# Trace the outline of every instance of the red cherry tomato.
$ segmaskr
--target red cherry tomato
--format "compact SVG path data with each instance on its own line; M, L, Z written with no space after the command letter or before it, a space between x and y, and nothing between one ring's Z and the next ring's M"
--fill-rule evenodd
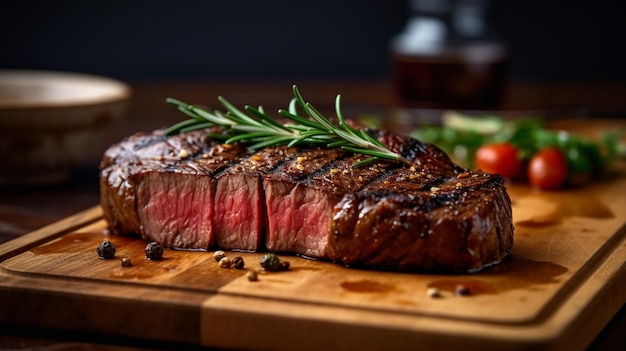
M477 151L475 155L475 166L486 173L499 174L504 177L511 178L517 176L523 168L523 163L519 156L519 149L510 143L494 143L481 146Z
M532 157L528 165L527 174L530 184L535 187L546 190L559 188L564 185L567 177L567 160L559 149L551 147L551 148L542 149Z

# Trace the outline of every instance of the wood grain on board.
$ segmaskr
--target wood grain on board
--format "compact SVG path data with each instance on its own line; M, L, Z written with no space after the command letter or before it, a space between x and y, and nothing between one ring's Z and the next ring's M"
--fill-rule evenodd
M261 272L259 262L262 253L226 252L231 257L242 256L247 264L244 270L220 268L210 252L165 250L163 261L144 260L145 242L139 238L108 235L101 211L97 206L6 243L0 246L0 324L48 328L240 349L308 350L331 349L339 350L420 349L470 350L479 349L547 349L583 350L626 301L626 178L621 174L582 188L540 193L522 185L507 185L513 206L515 244L511 255L506 261L477 273L460 275L416 274L361 270L293 256L280 256L290 262L290 270L282 272ZM108 260L98 258L95 248L103 240L111 240L117 247L116 259ZM468 287L470 295L457 297L454 292L459 284ZM248 270L259 271L259 280L251 283L246 276ZM427 290L434 287L441 291L441 298L428 297ZM121 267L123 257L131 258L132 267Z

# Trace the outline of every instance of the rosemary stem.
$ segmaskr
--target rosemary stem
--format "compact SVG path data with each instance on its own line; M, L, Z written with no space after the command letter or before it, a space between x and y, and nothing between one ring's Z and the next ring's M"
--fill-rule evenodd
M165 131L167 135L179 132L186 132L218 126L223 129L227 143L237 142L251 144L248 148L253 151L267 146L286 145L293 146L301 144L308 145L324 145L329 148L340 147L348 151L365 155L370 157L354 165L356 166L380 160L385 160L410 165L409 161L401 155L390 150L381 142L370 135L364 130L356 130L346 122L340 107L341 95L336 96L335 108L339 125L334 124L313 106L310 102L306 102L294 84L293 89L294 97L291 101L287 110L279 110L278 113L293 123L283 124L266 114L262 107L254 108L246 105L243 110L236 107L223 97L218 97L219 101L227 111L223 112L218 110L211 112L169 97L166 101L176 107L191 119L173 125ZM304 111L305 115L299 115L298 107Z

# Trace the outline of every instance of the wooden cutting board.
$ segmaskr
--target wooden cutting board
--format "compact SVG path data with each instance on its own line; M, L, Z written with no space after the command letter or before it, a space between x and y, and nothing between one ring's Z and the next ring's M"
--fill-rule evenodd
M503 263L475 274L463 275L410 274L359 270L297 257L280 256L291 264L289 271L259 274L259 281L251 282L245 277L248 270L260 270L260 253L227 252L229 257L242 256L247 270L220 268L209 252L166 250L162 261L144 260L145 243L141 239L107 235L100 208L95 207L0 246L0 324L48 328L240 349L311 350L415 350L481 350L487 349L583 350L626 301L626 172L622 171L604 182L580 189L543 193L519 185L507 187L513 202L515 242L511 257ZM99 260L95 248L105 238L115 243L118 255L112 260ZM459 284L470 289L469 296L455 296L454 291ZM428 297L427 289L438 288L442 296L437 298ZM121 267L122 257L131 258L133 267Z
M347 350L408 349L420 348L453 350L492 349L584 349L623 304L626 298L626 177L617 177L606 182L583 189L541 194L521 186L509 187L513 203L516 241L511 258L499 265L472 275L432 275L366 271L295 257L281 256L291 264L290 271L260 274L257 282L248 281L245 270L219 268L211 253L167 250L162 261L144 260L145 243L140 239L107 235L99 206L93 208L0 246L0 323L91 332L240 349L313 350L326 349ZM105 238L117 245L117 257L112 260L99 259L94 248ZM248 269L259 270L260 254L227 252L230 257L243 256ZM470 296L455 296L453 291L459 283L469 288ZM427 296L428 287L439 288L443 295L438 299ZM123 256L132 259L133 267L121 267Z

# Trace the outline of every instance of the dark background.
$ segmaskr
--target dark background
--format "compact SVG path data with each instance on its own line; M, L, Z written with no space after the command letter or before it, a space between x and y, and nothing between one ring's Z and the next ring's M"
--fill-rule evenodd
M206 79L303 77L324 78L386 78L390 71L388 40L403 29L408 13L408 2L403 0L329 0L303 1L284 0L270 1L248 0L208 1L171 0L45 1L16 0L3 2L0 6L0 68L30 68L66 70L99 74L125 79ZM508 46L512 55L510 74L514 79L554 81L626 81L626 12L623 0L595 0L491 0L487 19L491 28Z

